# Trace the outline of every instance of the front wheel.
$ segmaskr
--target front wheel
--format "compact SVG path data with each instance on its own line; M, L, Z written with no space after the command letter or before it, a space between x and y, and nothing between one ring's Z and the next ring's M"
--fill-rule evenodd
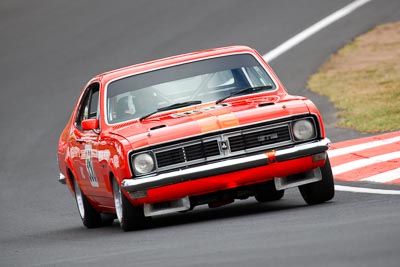
M75 179L74 178L73 182L75 194L75 198L82 222L87 228L94 228L102 226L102 221L101 214L92 207L87 198L82 192L80 188Z
M121 227L124 231L128 231L141 229L145 227L150 218L144 216L143 206L139 206L137 207L132 205L122 192L122 190L116 179L113 179L113 183L114 201L117 217Z
M334 196L335 193L333 176L329 158L327 157L325 164L320 168L322 177L322 180L317 182L312 183L300 186L299 187L300 192L303 198L308 205L317 204L331 200Z

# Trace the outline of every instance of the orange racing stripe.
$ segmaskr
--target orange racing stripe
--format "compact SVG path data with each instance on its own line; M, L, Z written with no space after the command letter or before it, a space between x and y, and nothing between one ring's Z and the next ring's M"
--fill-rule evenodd
M226 108L223 108L219 109L207 111L209 117L209 113L210 114L214 116L210 117L198 121L200 128L203 133L212 131L231 127L238 126L240 125L239 121L235 115L230 111Z

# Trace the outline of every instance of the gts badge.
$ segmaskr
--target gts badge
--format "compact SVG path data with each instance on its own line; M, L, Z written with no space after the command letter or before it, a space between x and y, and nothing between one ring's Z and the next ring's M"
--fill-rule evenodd
M262 135L257 137L257 139L259 142L263 142L275 139L278 139L278 134L276 133L272 133L274 134Z

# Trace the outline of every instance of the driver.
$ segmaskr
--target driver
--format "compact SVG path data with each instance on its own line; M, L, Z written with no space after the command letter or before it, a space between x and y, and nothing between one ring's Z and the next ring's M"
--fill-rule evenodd
M156 110L158 105L157 95L153 88L143 88L145 89L138 90L134 92L133 101L135 108L135 116L141 117L142 116L152 112Z

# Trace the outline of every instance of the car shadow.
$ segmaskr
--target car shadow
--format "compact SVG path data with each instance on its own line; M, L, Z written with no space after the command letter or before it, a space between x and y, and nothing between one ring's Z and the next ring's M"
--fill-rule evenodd
M269 215L273 216L280 215L289 211L307 209L311 207L301 199L284 199L276 201L263 203L259 203L253 198L243 201L236 201L230 204L216 208L210 208L206 205L197 207L193 210L185 212L180 212L157 216L153 217L151 221L145 229L137 230L135 231L142 231L191 224L197 224L206 223L212 221L225 220L235 218L239 218ZM327 202L317 205L313 205L313 207L328 205L333 202ZM119 226L119 222L115 221L112 227Z
M270 218L276 219L276 216L283 218L287 217L289 212L293 217L293 212L304 212L304 210L317 208L326 209L326 206L336 203L333 201L311 206L307 205L301 198L284 198L277 201L263 203L259 203L253 198L241 201L236 201L230 204L216 208L210 208L206 205L198 206L193 210L185 212L178 212L164 215L154 216L144 229L137 230L127 233L122 231L117 220L111 225L92 229L88 229L82 225L79 219L75 220L69 220L64 227L61 225L46 231L39 231L35 233L20 236L18 241L25 240L30 243L38 242L38 246L44 239L48 242L73 241L85 241L115 237L115 234L137 234L146 236L150 233L156 230L160 230L187 225L196 226L217 221L221 221L239 218L240 220L255 219L254 216L274 216ZM12 243L17 241L13 239L3 241Z

